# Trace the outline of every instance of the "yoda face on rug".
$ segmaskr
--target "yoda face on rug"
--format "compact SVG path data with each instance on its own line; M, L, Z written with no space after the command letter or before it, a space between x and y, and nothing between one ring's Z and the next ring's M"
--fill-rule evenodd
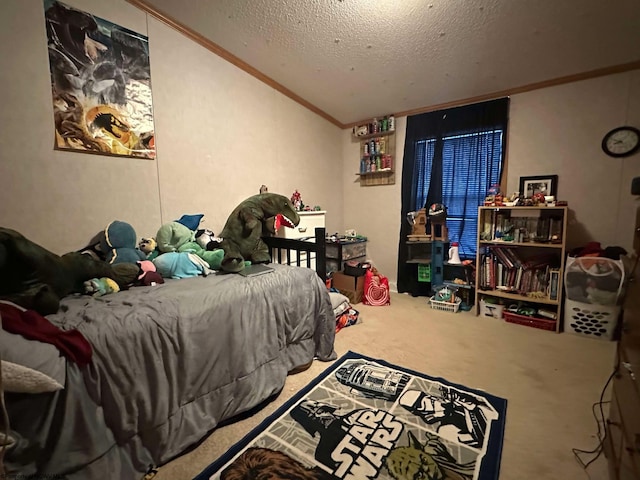
M225 253L221 266L222 270L228 272L239 272L244 268L246 260L256 263L267 263L271 260L268 247L261 238L265 232L273 233L278 229L272 222L277 222L281 225L290 228L298 225L300 220L299 216L290 200L283 195L272 193L262 193L248 198L239 204L229 216L220 235L222 239L221 246Z

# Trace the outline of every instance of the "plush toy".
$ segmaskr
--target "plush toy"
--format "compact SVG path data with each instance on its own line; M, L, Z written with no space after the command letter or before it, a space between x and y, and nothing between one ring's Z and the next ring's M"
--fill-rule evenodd
M110 278L106 277L100 278L95 278L88 280L84 282L85 292L86 294L90 294L94 297L99 297L107 294L114 293L120 291L118 284Z
M139 273L137 277L136 284L141 285L150 286L164 283L162 276L158 273L155 265L151 260L147 260L137 262L139 269Z
M167 252L157 257L153 261L158 273L165 278L173 278L178 279L202 275L207 276L211 272L208 263L193 253L187 252Z
M193 242L195 239L195 232L183 224L177 221L173 221L161 226L156 235L157 247L161 253L174 252L178 251L181 246L188 242Z
M263 193L247 198L236 207L229 216L220 235L223 239L221 243L225 255L221 263L221 270L228 272L240 272L245 266L245 260L254 263L266 263L271 260L268 247L262 239L263 234L275 228L267 224L267 222L274 222L278 214L283 225L291 228L299 224L300 218L291 201L283 195L272 193Z
M214 250L220 248L222 237L216 237L213 231L206 229L201 229L196 231L195 238L196 242L205 250Z
M192 231L197 231L202 220L205 214L196 214L190 215L186 214L188 215L184 215L179 219L175 222L181 223Z
M138 244L138 248L146 255L146 260L152 260L160 254L160 253L157 247L157 243L155 238L142 238Z
M59 256L33 242L14 230L0 227L0 299L8 300L25 308L34 310L43 315L52 314L58 311L61 298L72 293L84 293L84 282L92 278L111 277L122 285L120 274L115 272L115 267L101 260L96 260L90 255L74 252Z
M224 256L224 250L221 248L217 248L213 250L207 250L201 247L201 245L197 242L187 242L178 249L178 252L183 252L192 253L196 255L206 262L212 270L219 270Z
M116 220L107 225L100 240L100 250L105 254L105 261L111 264L126 262L127 263L134 263L139 260L142 260L146 258L145 254L137 248L136 242L137 238L136 233L132 226L128 223Z

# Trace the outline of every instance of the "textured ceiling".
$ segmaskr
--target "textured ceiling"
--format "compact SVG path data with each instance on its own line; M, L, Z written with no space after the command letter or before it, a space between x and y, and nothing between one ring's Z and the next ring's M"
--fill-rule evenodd
M341 123L348 124L383 114L401 112L464 100L589 71L640 61L640 0L253 0L143 0L146 4L210 40Z

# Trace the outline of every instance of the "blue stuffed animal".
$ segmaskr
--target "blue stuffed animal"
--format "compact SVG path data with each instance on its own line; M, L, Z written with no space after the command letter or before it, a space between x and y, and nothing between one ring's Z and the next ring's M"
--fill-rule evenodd
M102 233L100 240L99 248L108 263L112 264L123 263L135 263L138 261L146 259L146 255L137 247L137 238L136 233L132 226L125 222L116 220L110 223Z

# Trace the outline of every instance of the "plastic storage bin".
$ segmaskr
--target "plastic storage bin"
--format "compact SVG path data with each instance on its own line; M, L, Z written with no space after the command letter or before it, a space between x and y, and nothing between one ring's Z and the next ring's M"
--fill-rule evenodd
M430 283L431 281L431 266L428 264L419 264L418 267L418 282L425 282Z
M522 315L508 311L505 311L503 315L506 322L545 330L556 331L556 321L547 319Z
M486 317L490 317L498 319L502 319L503 317L504 305L486 302L483 297L480 301L480 315Z
M565 332L607 340L613 339L621 309L620 305L625 277L625 271L622 261L601 257L568 257L565 275L565 284L566 296L564 306L564 313L563 324Z
M436 310L447 311L455 313L458 312L461 302L462 304L461 298L456 295L456 289L448 286L440 286L435 289L435 295L432 296L429 301L431 308Z
M609 340L613 339L618 320L621 310L621 306L608 306L588 304L574 301L567 299L565 303L564 328L566 332L573 333Z

